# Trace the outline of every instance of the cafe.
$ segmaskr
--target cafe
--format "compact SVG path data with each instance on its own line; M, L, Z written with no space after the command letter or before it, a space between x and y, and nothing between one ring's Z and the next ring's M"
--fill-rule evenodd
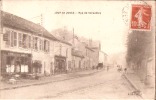
M10 74L19 74L26 73L30 73L32 72L31 63L32 55L30 54L24 53L20 53L8 51L1 51L1 61L2 59L1 67L2 65L1 69L2 75L8 74L12 73Z

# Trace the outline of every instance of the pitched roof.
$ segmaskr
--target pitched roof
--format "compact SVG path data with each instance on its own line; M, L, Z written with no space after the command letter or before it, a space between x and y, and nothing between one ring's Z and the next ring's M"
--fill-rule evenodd
M91 48L87 46L85 48L89 49L89 50L94 52L95 51Z
M54 37L60 42L66 44L70 46L72 46L72 44L64 40L58 38L58 37Z
M72 46L72 44L68 42L63 40L59 40L60 42L66 44L70 46Z
M53 40L57 40L53 35L48 32L45 28L40 25L34 23L25 19L9 13L2 11L2 25L5 26L13 28L22 30L28 32L29 32L36 35L40 35L46 38L52 39Z

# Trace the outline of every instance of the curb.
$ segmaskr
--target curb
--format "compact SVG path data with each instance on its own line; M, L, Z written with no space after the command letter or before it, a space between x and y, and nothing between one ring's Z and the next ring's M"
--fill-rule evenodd
M38 85L42 85L54 82L58 82L72 79L76 78L78 77L71 77L73 78L69 78L58 80L52 81L42 82L38 83L40 82L37 83L27 84L19 86L8 87L6 88L0 89L1 90L8 90L20 88L25 87L33 86Z
M142 94L143 95L137 95L140 96L143 100L144 95L140 89L128 78L126 74L122 74L124 75L126 79L135 90L140 90Z
M135 90L139 90L135 84L128 78L126 74L123 74L128 81Z
M8 90L15 89L19 88L32 86L39 85L49 84L50 83L63 81L68 80L75 79L73 78L87 77L89 75L99 72L100 71L94 71L96 72L92 72L85 75L87 76L80 75L78 75L76 76L63 79L50 81L44 82L38 82L30 84L27 84L19 86L8 87L0 89L1 90ZM67 74L63 74L63 76L65 75L69 75Z

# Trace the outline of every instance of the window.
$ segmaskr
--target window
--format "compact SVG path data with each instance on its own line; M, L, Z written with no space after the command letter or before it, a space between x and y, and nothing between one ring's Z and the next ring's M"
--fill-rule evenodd
M8 34L8 39L6 43L6 44L11 46L12 47L17 46L17 33L13 31L6 31L6 34Z
M46 40L44 40L44 51L46 51Z
M48 53L50 50L50 43L51 42L47 41L48 45L47 44L48 48L47 46L48 50L47 48Z
M39 49L42 50L42 39L39 39Z
M7 30L5 34L8 34L8 40L6 41L6 45L10 45L10 31Z
M26 35L26 47L29 48L29 35Z
M28 48L31 48L31 36L28 36Z
M38 38L36 36L34 42L35 50L38 50Z
M22 33L18 33L18 35L19 47L22 47L22 39L23 35L22 37L23 34Z
M32 37L32 48L35 49L35 37Z
M45 52L49 52L50 50L50 42L48 40L44 40L44 50Z
M18 33L18 41L19 47L26 48L31 48L31 36L30 36L26 34ZM16 41L17 41L17 40L16 39Z
M15 46L14 45L14 35L12 30L11 35L11 47Z
M33 46L33 49L38 50L38 38L37 37L33 37L33 42L32 40L33 44L32 42Z
M22 38L23 42L23 48L27 48L27 35L25 34L23 34L23 40Z
M31 36L29 36L26 34L18 33L14 31L12 31L6 30L6 34L8 34L8 40L6 41L6 45L11 45L9 46L13 47L18 45L19 47L26 48L31 48Z
M17 33L15 32L13 32L14 40L14 46L17 46Z

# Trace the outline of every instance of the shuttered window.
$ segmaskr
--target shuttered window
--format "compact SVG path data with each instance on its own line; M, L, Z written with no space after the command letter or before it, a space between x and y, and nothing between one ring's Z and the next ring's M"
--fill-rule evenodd
M22 47L22 42L23 34L22 33L18 33L18 35L19 47Z
M14 46L17 46L17 33L15 32L13 32L14 38Z

